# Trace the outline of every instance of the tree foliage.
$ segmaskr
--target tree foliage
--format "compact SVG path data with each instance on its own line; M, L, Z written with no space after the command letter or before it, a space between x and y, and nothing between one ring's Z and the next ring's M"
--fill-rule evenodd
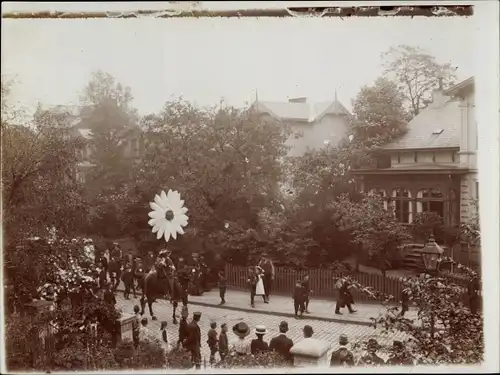
M416 116L426 105L431 99L432 90L439 86L439 81L441 78L443 86L451 86L455 80L455 67L448 63L439 63L434 56L428 54L420 48L406 45L399 45L390 49L381 56L384 60L385 73L394 81L401 93L403 93L407 107L412 116Z
M2 124L2 166L3 204L7 239L16 232L33 234L44 230L48 226L57 226L61 230L74 231L82 226L85 219L85 211L80 190L74 179L74 170L81 145L78 141L71 137L68 129L60 127L62 116L39 108L31 120L25 123L25 116L20 116L18 110L2 103ZM8 89L1 88L8 95Z

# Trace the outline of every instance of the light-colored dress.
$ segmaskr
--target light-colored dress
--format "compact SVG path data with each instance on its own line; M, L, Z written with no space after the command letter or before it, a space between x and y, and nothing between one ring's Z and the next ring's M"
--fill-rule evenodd
M261 296L265 295L265 291L263 281L262 275L257 275L258 279L258 281L256 285L256 294L257 296Z
M242 355L247 354L251 354L251 342L245 338L238 338L238 339L233 342L232 341L231 349L235 351L237 353Z

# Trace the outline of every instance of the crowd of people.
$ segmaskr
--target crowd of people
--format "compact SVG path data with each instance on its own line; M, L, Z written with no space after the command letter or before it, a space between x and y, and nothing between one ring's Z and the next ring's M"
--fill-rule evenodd
M293 365L293 356L291 350L295 343L287 334L289 330L288 322L282 321L278 326L279 334L267 341L265 337L268 332L266 326L258 325L253 329L254 337L249 338L253 330L244 322L240 322L231 327L235 339L228 339L228 327L227 323L221 323L219 331L217 322L211 321L209 327L206 342L210 352L209 363L213 365L220 361L224 361L228 355L242 356L255 355L269 352L273 352L279 355L286 364ZM148 329L148 319L142 317L139 313L139 307L135 305L134 310L136 317L133 327L133 336L136 347L143 340L153 340L158 342L167 353L175 348L186 350L190 353L192 363L197 369L201 368L202 360L201 356L202 338L200 324L202 314L198 312L192 313L192 318L188 323L188 312L186 307L182 309L177 339L169 339L166 330L167 322L162 322L159 335ZM381 347L375 338L369 339L363 355L356 357L352 350L348 348L349 341L347 336L343 334L339 336L338 349L333 351L329 359L330 367L359 365L368 366L393 365L413 365L413 361L409 357L404 344L400 341L394 341L390 356L386 361L377 354ZM312 325L305 325L302 330L304 339L313 338L314 332Z

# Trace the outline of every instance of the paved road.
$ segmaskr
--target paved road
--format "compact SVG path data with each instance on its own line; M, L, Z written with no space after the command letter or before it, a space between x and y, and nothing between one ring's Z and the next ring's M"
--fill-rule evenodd
M236 338L231 331L231 327L241 321L245 321L252 329L257 325L266 325L268 332L264 339L268 341L278 334L278 326L281 321L286 320L289 324L288 336L295 342L302 338L302 329L305 324L311 325L314 330L314 337L332 343L331 351L336 348L339 335L346 334L351 342L363 340L374 337L382 344L389 344L395 339L402 339L401 334L387 336L370 327L345 323L329 322L311 319L298 320L291 318L285 318L281 316L224 309L214 307L189 305L190 316L195 311L200 311L202 315L200 327L202 334L202 355L208 362L209 352L206 341L210 322L215 321L219 328L222 323L227 323L229 328L228 336L230 341ZM147 312L144 316L148 318L148 326L152 335L158 334L160 338L160 323L163 319L168 322L168 334L169 342L176 342L178 337L178 325L172 324L172 306L169 301L161 300L152 305L158 320L152 321ZM121 293L117 293L117 307L125 313L133 313L133 306L139 303L139 299L124 300Z

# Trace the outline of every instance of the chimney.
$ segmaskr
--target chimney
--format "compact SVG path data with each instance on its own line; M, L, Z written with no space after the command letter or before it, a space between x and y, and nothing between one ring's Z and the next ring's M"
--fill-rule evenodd
M289 103L305 103L307 102L307 98L305 97L298 97L294 98L290 98L289 100Z
M445 94L444 96L443 83L443 79L439 77L438 82L438 88L432 91L432 106L435 107L440 107L444 105L447 101L449 99Z

